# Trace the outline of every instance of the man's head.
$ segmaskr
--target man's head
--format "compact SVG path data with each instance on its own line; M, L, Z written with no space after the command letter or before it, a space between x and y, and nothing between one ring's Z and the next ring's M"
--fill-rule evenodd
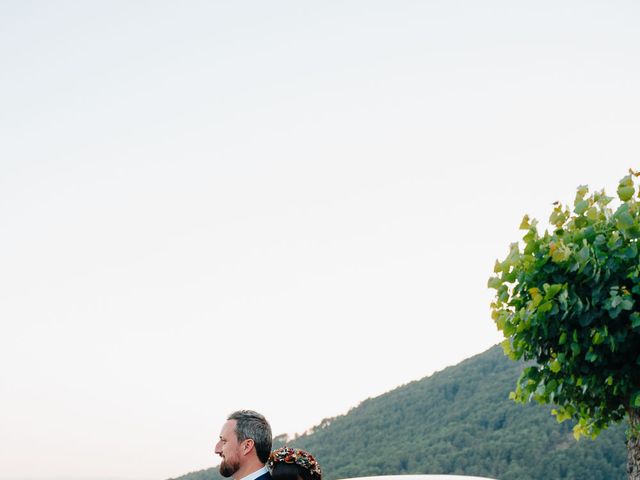
M222 476L227 477L232 476L237 479L241 478L264 466L271 452L272 440L272 435L270 426L263 415L251 410L240 410L229 415L220 433L220 439L216 445L215 451L222 459L219 469Z

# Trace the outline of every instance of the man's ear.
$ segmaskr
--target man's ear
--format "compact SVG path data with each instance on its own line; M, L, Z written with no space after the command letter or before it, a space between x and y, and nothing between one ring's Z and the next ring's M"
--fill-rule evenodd
M244 441L243 444L241 452L244 456L250 453L254 448L255 444L254 440L249 438Z

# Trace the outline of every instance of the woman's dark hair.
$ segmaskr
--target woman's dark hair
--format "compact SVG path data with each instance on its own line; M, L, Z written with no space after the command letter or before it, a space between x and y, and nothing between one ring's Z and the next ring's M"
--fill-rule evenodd
M314 456L308 452L300 449L284 446L272 451L266 465L271 473L272 480L322 480L322 472L320 466Z
M296 464L280 462L275 465L271 474L272 480L312 480L309 470L306 469Z

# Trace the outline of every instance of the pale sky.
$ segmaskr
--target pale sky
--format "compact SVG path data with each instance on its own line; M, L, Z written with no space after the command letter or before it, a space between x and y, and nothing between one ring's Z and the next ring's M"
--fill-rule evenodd
M571 202L578 184L614 192L618 180L640 161L640 4L635 1L254 1L4 1L0 5L0 478L121 478L159 480L219 464L212 451L226 414L243 407L257 410L269 417L275 434L300 432L361 402L486 350L501 339L488 313L492 292L485 286L495 263L521 235L517 228L525 212L545 222L554 201Z

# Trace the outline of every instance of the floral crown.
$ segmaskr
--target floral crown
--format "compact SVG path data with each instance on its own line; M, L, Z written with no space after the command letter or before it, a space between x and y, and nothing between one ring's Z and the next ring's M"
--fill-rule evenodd
M273 451L270 455L267 464L270 471L272 471L276 464L281 463L295 464L309 471L310 475L313 480L320 480L322 475L320 467L314 456L304 450L296 449L285 446Z

